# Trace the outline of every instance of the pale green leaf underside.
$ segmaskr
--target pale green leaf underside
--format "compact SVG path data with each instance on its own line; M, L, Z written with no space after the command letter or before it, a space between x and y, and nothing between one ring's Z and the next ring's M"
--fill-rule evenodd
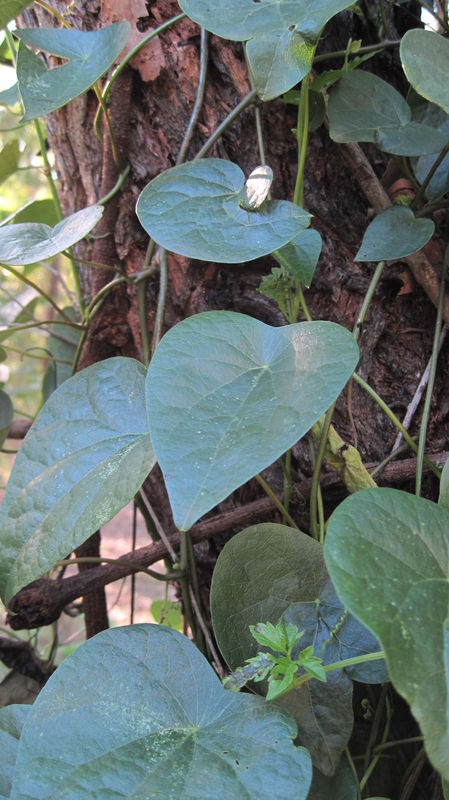
M223 38L239 41L245 41L259 35L286 32L293 24L300 33L313 40L317 38L325 24L335 15L353 4L347 0L314 0L313 4L305 0L251 0L229 0L226 4L226 13L218 14L216 2L212 0L180 0L179 4L184 12L192 19L205 28Z
M308 288L312 281L315 270L322 248L322 238L318 231L311 229L306 229L281 249L273 252L273 256L276 260L292 277L296 281L304 285Z
M61 107L90 88L107 70L114 62L126 44L130 31L130 25L126 20L94 31L87 32L70 29L36 28L19 30L14 33L20 38L17 61L17 75L19 88L25 111L23 119L27 121L44 116ZM35 55L26 45L36 49L46 51L69 61L65 64L48 70L40 57Z
M241 195L245 180L243 172L235 163L218 159L205 159L175 167L163 173L148 184L139 197L136 209L140 222L150 236L159 244L167 249L186 257L225 263L240 263L261 257L284 245L310 224L310 215L289 201L267 201L256 211L248 211L240 207Z
M9 800L12 781L16 760L20 735L24 723L31 708L29 705L11 705L0 709L0 751L1 755L0 764L0 800Z
M449 43L447 39L435 32L421 29L414 29L407 32L402 39L400 47L400 56L405 74L410 83L417 92L431 102L436 104L442 108L449 114L449 88L448 84L449 64Z
M329 522L325 546L326 563L337 592L345 606L377 636L385 653L391 679L396 689L407 701L422 730L429 759L445 778L449 780L449 665L448 661L449 643L449 514L445 509L427 500L392 489L374 489L358 492L345 500L333 514Z
M225 311L203 313L187 319L172 328L161 341L148 371L146 394L151 437L157 460L163 472L177 527L187 530L194 522L237 488L274 461L306 433L337 397L352 373L358 360L358 349L348 331L330 322L313 322L274 328L245 315Z
M144 403L145 369L139 362L124 358L113 358L87 368L64 383L51 396L39 414L23 443L12 470L0 512L0 592L6 603L24 586L41 576L83 542L130 501L155 463L149 436Z
M31 4L30 0L0 0L0 27L3 28L13 19L21 13L26 8Z
M371 142L377 144L380 149L397 155L416 156L440 151L445 145L446 139L442 132L430 126L412 121L410 108L404 98L389 84L374 74L358 69L346 74L329 93L328 112L331 138L340 143L353 142Z
M433 221L426 218L417 219L410 208L402 206L395 206L385 210L375 217L366 230L359 250L355 257L355 261L372 261L393 260L403 258L419 250L432 238L435 228Z
M225 800L243 799L272 800L306 799L311 779L310 757L306 751L293 745L296 728L291 716L260 698L227 692L206 660L189 640L171 629L154 625L134 625L103 632L87 642L64 662L46 685L33 706L21 738L11 800L104 800L151 800L157 798L168 800L206 800L212 796Z
M103 213L103 206L95 205L83 209L62 220L54 228L42 223L20 223L8 225L0 228L0 263L11 265L22 266L45 260L58 254L82 239L93 229L100 219Z
M314 51L314 46L295 31L286 30L285 32L258 36L248 42L246 50L254 86L262 100L268 101L289 90L299 82L310 72Z

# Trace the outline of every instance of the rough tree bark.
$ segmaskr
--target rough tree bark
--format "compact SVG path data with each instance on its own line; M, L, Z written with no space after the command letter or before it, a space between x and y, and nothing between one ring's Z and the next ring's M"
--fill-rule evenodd
M93 246L80 246L78 255L109 264L120 264L126 275L141 271L149 241L134 213L137 195L152 178L174 165L195 98L199 66L199 28L184 18L144 50L136 63L126 69L112 92L110 112L122 166L128 161L131 169L121 191L107 206ZM314 319L328 319L352 328L374 267L352 261L375 205L360 176L353 157L331 141L324 125L311 136L307 159L304 206L313 214L312 224L323 236L323 251L307 301ZM425 291L417 285L403 261L387 268L374 299L362 336L359 372L396 412L402 418L430 355L435 310ZM192 314L211 309L234 309L278 326L284 321L272 302L257 292L262 277L275 264L268 258L237 266L195 262L169 254L169 285L163 329ZM49 116L46 121L49 144L55 155L63 210L66 215L100 199L118 179L106 134L103 148L94 135L92 122L98 104L92 92ZM188 155L191 159L217 125L250 90L241 45L211 37L205 100ZM135 289L125 284L112 291L95 318L83 350L81 367L116 354L143 358L138 302ZM176 0L135 0L80 0L66 18L74 27L89 30L118 19L130 19L134 39L180 12ZM292 198L296 174L295 109L278 100L261 108L267 159L274 172L273 196ZM350 35L368 45L386 36L392 40L417 23L413 3L394 12L385 33L375 1L364 18L346 12L327 29L318 51L324 53L344 48ZM356 385L352 390L352 414L362 457L369 462L379 462L390 452L396 434L391 423ZM237 162L247 174L259 163L253 107L249 107L236 119L210 153ZM429 450L444 451L448 432L447 375L440 369L435 390L435 405L429 431ZM172 531L174 526L160 474L156 468L144 487L165 530ZM369 63L372 70L405 89L395 49L388 49ZM211 539L196 546L200 575L206 600L210 573L220 540ZM293 449L294 479L300 486L310 477L311 467L307 445L301 443ZM385 191L389 189L388 175L395 172L385 155L370 147L364 149L374 170L374 180L386 177ZM107 271L81 268L83 290L91 297L111 278ZM226 512L259 496L259 486L250 482L211 514ZM157 270L146 285L146 325L151 338L158 294ZM334 424L346 442L354 440L345 394L338 403ZM40 7L24 13L21 25L54 25L54 20ZM437 269L442 257L437 246L427 250L427 261ZM307 528L306 511L294 497L296 515ZM281 474L273 466L269 480L281 490ZM65 13L66 3L54 1L52 6ZM435 492L428 475L427 497ZM335 503L335 490L326 502ZM398 477L396 485L403 485L406 478ZM340 62L327 62L325 66L339 66ZM447 344L440 359L447 358Z

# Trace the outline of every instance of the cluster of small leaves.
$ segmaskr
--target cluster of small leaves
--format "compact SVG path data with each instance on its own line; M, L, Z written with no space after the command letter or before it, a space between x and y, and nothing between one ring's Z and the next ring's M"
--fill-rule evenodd
M307 674L325 684L326 675L321 658L313 654L312 644L292 655L306 631L300 631L292 623L286 624L282 618L277 625L267 622L249 626L252 635L259 645L274 652L260 652L254 657L245 660L245 665L234 672L226 679L225 684L227 688L238 691L251 680L258 682L268 680L268 691L266 697L268 701L278 699L296 686L298 677Z

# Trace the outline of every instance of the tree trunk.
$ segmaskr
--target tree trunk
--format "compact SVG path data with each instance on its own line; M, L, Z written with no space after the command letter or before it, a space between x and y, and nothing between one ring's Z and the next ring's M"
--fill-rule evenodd
M200 31L189 19L183 19L154 40L114 85L109 109L121 167L128 163L131 169L120 192L108 204L93 245L80 245L77 255L111 265L119 265L127 276L142 270L149 239L135 216L136 198L150 180L175 164L195 98L199 69ZM307 301L313 318L331 320L352 329L374 268L352 261L372 212L352 161L348 162L344 147L332 143L324 124L310 138L306 165L304 206L313 214L312 224L323 236L323 250ZM360 342L361 358L358 370L402 419L430 355L435 311L425 292L417 286L403 262L387 268L373 300ZM233 309L277 326L285 323L273 302L257 292L262 278L275 263L269 257L238 266L198 262L168 254L169 282L163 330L187 316L210 309ZM98 103L92 91L46 118L48 142L55 155L63 210L66 215L97 201L113 187L118 177L106 132L102 147L94 134L93 121ZM187 157L192 158L215 128L251 89L241 45L211 37L205 98ZM112 291L94 319L82 354L81 367L116 354L144 358L138 298L134 288L124 283ZM346 392L338 401L334 424L345 441L352 443L356 431L358 448L366 462L379 462L391 451L396 430L369 397L353 385L350 401ZM66 18L73 27L90 30L119 19L129 19L135 38L180 12L176 0L135 0L80 0ZM295 140L296 108L277 100L261 107L267 162L274 170L273 197L292 198L298 160ZM389 31L383 31L376 2L367 4L372 13L362 18L346 12L328 27L318 50L323 53L346 48L349 36L369 44L387 36L393 39L415 24L412 5L389 19ZM254 106L250 106L230 125L209 154L237 162L247 175L260 161L257 144ZM154 470L144 487L165 530L173 530L173 522L159 469ZM438 401L429 427L429 448L433 453L446 448L449 405ZM403 77L395 49L388 49L370 61L370 68L403 89ZM145 316L147 336L151 342L158 294L157 269L145 285ZM299 443L293 450L294 481L302 485L312 473L307 443ZM112 277L106 270L81 267L82 286L89 299ZM196 553L206 594L217 542L202 542ZM386 190L395 167L375 147L364 148L378 178L386 177ZM220 506L221 513L258 497L259 487L251 481ZM53 25L55 20L39 7L23 13L24 25ZM437 398L447 389L448 376L441 372L434 391ZM281 489L281 473L275 465L270 472L270 481ZM66 2L52 2L59 12L66 11ZM318 65L327 68L341 65L341 60ZM306 513L295 500L298 519ZM427 256L438 261L440 254L432 249ZM332 492L325 502L331 505L338 499ZM437 490L429 484L427 497ZM352 424L347 402L352 406Z

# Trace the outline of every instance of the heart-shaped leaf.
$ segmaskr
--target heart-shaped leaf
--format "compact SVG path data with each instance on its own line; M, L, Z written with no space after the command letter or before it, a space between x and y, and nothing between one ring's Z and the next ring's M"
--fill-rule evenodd
M290 528L272 523L252 526L233 537L225 546L216 563L211 586L211 609L214 632L222 654L231 668L242 666L245 659L255 655L259 647L250 632L249 626L268 621L276 624L285 612L292 607L304 606L303 613L290 620L296 625L300 615L300 631L306 631L298 646L299 650L314 643L314 635L317 628L317 605L320 594L328 579L324 564L322 547L308 536ZM328 775L334 772L352 731L352 684L348 677L339 670L328 674L326 684L312 681L279 701L298 721L299 739L310 751L314 765ZM321 637L316 653L320 650L323 638L330 639L330 634L323 622ZM263 691L259 684L250 684L253 689Z
M373 489L359 492L346 499L336 510L329 521L325 545L325 560L337 592L345 606L377 636L385 653L389 672L395 688L407 701L422 730L429 758L445 779L449 780L449 666L448 662L449 642L448 612L449 608L449 513L443 508L427 500L392 489Z
M125 358L112 358L91 366L65 382L51 396L37 417L26 437L16 458L0 511L0 589L6 604L23 586L41 576L110 519L131 500L155 463L149 436L144 401L145 370L139 362Z
M267 201L257 210L249 211L242 208L241 201L245 178L240 168L234 163L218 159L208 159L189 163L167 170L148 184L139 197L136 210L142 226L155 241L167 249L187 257L226 263L239 263L255 259L267 254L287 243L309 224L310 215L292 203L285 201Z
M274 461L308 431L312 425L337 397L352 373L358 360L358 349L351 334L341 327L329 322L303 323L275 328L244 315L231 312L208 312L185 319L164 336L153 358L148 372L146 393L151 437L157 460L163 472L176 524L186 531L194 522L237 488Z
M254 87L262 100L268 101L287 91L302 80L310 71L312 64L315 46L295 30L287 30L283 32L264 35L260 35L248 42L246 50Z
M0 229L0 263L23 266L53 257L82 239L95 227L103 213L103 206L95 205L83 209L62 220L53 228L41 223L23 223L7 225Z
M16 82L10 87L0 92L0 105L13 106L21 101L20 95L18 87L18 83Z
M0 27L3 28L13 19L20 14L26 8L31 4L30 0L0 0Z
M324 26L332 17L353 5L347 0L314 0L313 4L305 0L243 0L228 0L226 7L226 14L217 14L216 4L208 0L181 0L179 4L184 12L201 26L223 38L239 41L245 41L259 35L278 32L284 32L292 26L296 26L297 30L309 39L316 39Z
M292 276L294 280L308 288L311 284L317 263L321 252L322 244L322 240L319 232L313 229L306 229L281 249L274 251L272 255L281 266Z
M20 38L17 60L17 77L25 112L22 120L26 121L41 117L63 106L73 99L86 91L103 75L114 62L126 44L131 29L127 20L92 31L86 32L73 29L35 28L18 30L13 33ZM49 70L40 57L35 55L26 45L48 52L67 60L67 63Z
M425 218L417 219L410 208L402 206L395 206L387 209L376 216L366 230L359 250L355 257L355 261L372 261L393 260L403 258L419 250L432 238L435 227L432 220Z
M346 758L342 757L337 770L335 774L331 777L325 776L316 769L313 770L313 777L310 791L307 800L357 800L358 791L358 787L351 769Z
M2 446L7 436L14 414L12 401L8 394L4 391L0 389L0 447Z
M186 800L199 797L276 799L281 800L306 800L311 780L311 767L308 752L293 745L296 727L290 715L257 697L227 692L206 660L189 640L171 629L154 625L134 625L103 632L89 640L62 664L43 689L32 708L21 738L10 800L22 800L32 790L35 798L57 797L61 800L90 800L94 797L140 798L159 797Z
M0 751L2 755L0 762L0 800L10 800L10 792L17 755L20 736L23 725L31 709L30 705L11 705L4 708L0 709Z
M13 174L15 173L18 167L20 157L19 144L17 140L13 140L6 143L0 152L0 184Z
M449 114L449 90L447 78L449 71L449 41L435 32L421 29L414 29L407 32L401 40L400 51L401 61L406 77L417 93L441 107Z
M329 93L328 112L331 138L338 142L374 142L381 149L394 154L412 156L418 156L424 153L438 152L445 145L445 137L441 132L427 125L411 121L411 111L405 99L389 84L374 74L359 70L355 70L346 74Z

